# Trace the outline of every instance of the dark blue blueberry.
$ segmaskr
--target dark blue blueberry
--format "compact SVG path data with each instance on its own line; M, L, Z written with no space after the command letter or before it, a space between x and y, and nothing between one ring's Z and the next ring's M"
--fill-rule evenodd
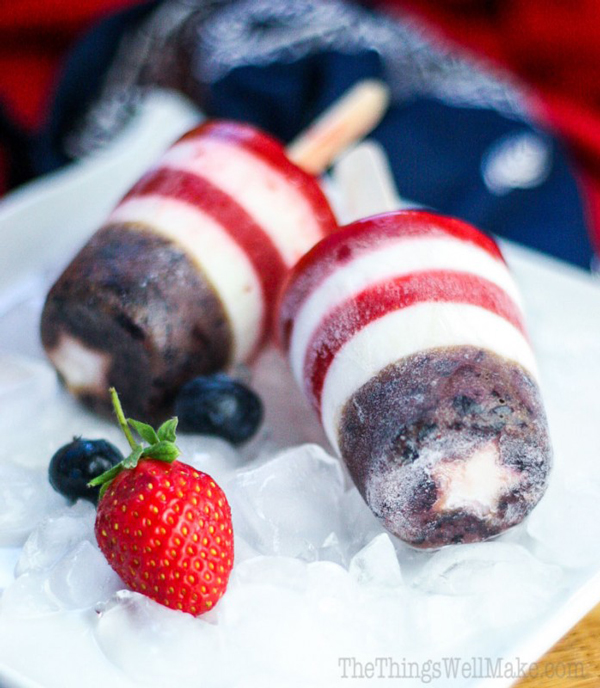
M111 468L123 460L123 456L117 448L105 440L91 440L80 438L75 438L72 442L60 448L51 459L49 467L49 480L54 489L66 497L73 500L84 498L96 504L99 496L100 487L91 488L87 486L88 482Z
M260 425L263 417L263 408L261 400L252 390L222 373L194 378L182 387L175 401L175 413L179 420L179 429L186 432L218 436L234 444L241 444L253 436Z

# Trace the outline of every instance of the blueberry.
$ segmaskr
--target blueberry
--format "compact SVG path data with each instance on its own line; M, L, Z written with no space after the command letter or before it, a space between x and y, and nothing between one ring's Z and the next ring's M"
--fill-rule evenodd
M252 390L222 373L212 375L197 377L182 387L175 401L175 413L179 420L179 427L182 431L201 434L216 435L236 445L244 442L255 434L263 418L263 408L261 400Z
M49 467L49 481L54 489L66 497L73 500L84 498L96 504L98 500L100 487L90 488L87 483L123 460L123 456L119 450L110 443L104 440L91 440L80 438L75 438L72 442L60 448L51 459Z

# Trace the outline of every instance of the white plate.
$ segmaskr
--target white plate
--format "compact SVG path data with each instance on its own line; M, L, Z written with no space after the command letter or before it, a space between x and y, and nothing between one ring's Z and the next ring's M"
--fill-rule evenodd
M172 95L157 94L151 98L133 126L104 154L29 185L3 202L0 212L0 334L0 354L5 352L44 358L36 336L38 310L14 312L14 304L37 289L41 303L43 287L98 225L128 187L167 144L197 121L200 115L184 101ZM513 245L504 245L505 253L523 293L534 346L538 353L556 456L553 486L571 480L579 485L598 458L600 439L597 393L600 388L600 364L588 366L587 362L600 359L600 286L590 276L557 261ZM77 677L86 671L86 685L105 685L109 680L114 688L135 685L107 663L91 643L84 643L88 633L76 613L69 618L65 632L73 639L69 648L56 643L40 651L54 634L52 615L35 623L15 623L10 630L13 635L13 652L0 644L0 684L17 687L77 685ZM579 619L600 600L600 554L585 567L572 567L568 552L546 552L543 547L536 552L563 566L563 587L550 606L528 624L508 634L501 629L484 642L490 657L519 658L522 663L533 663ZM0 588L10 582L19 548L0 548ZM473 688L511 685L514 679L509 676L497 679L477 678L459 684ZM563 514L565 526L580 534L589 526L567 511ZM600 467L590 479L590 490L600 489ZM472 657L471 647L462 648L462 658ZM0 637L7 634L0 617ZM31 653L36 655L35 663L26 660ZM5 336L12 327L16 338ZM589 544L598 551L598 539Z

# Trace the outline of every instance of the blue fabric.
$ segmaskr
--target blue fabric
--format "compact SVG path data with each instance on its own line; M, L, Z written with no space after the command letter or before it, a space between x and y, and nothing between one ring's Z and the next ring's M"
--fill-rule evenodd
M569 160L556 139L526 123L509 119L491 110L450 107L433 99L422 99L408 105L393 108L373 135L386 148L401 195L447 214L461 218L484 230L526 245L588 269L592 256L592 249L585 221L583 204ZM482 159L495 142L530 135L543 142L550 157L548 174L542 182L528 189L513 188L500 195L492 192L485 184L482 174Z

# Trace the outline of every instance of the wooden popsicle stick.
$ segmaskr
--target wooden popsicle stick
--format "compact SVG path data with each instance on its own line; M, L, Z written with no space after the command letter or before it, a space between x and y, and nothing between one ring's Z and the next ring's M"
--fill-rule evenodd
M388 106L390 96L388 87L380 80L371 79L361 81L352 88L339 100L324 112L311 126L288 145L287 152L289 159L309 173L318 174L325 170L339 154L371 131L381 119Z
M339 158L333 169L333 182L341 196L340 200L342 220L346 223L368 216L399 209L403 204L397 193L395 182L385 151L379 143L369 140L359 144Z

